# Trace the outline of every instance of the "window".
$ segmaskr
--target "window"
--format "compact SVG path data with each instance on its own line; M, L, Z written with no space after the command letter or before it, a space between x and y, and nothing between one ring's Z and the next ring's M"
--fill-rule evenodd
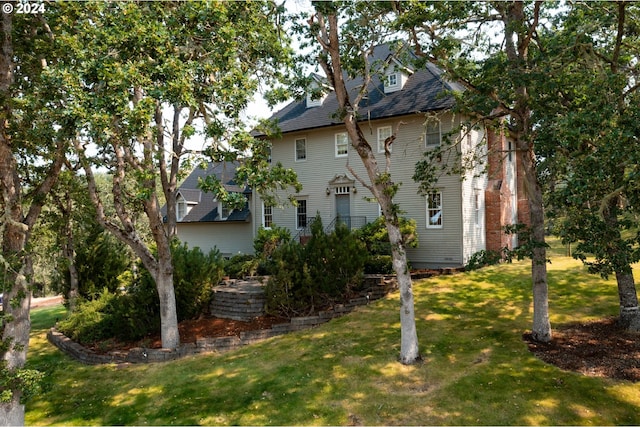
M427 195L427 228L442 228L442 192L432 192Z
M271 164L272 162L272 147L270 146L268 147L267 148L267 163Z
M513 146L512 141L508 141L508 161L511 162L513 161Z
M392 136L392 130L391 126L384 126L386 127L382 127L378 128L378 152L382 153L383 152L385 151L385 143L386 139ZM389 146L389 151L391 151L391 146Z
M335 135L335 157L343 157L347 156L348 152L348 147L349 141L347 133L343 132L344 133L339 133Z
M181 196L179 196L177 200L176 213L176 217L177 221L182 221L183 219L187 214L187 204L185 199Z
M219 207L220 205L220 218L221 220L225 220L228 218L232 211L229 207L220 202Z
M265 205L263 201L263 219L262 224L264 228L271 228L271 227L273 223L273 207L269 205Z
M441 136L440 123L439 121L433 122L434 121L429 121L426 126L425 137L425 143L427 148L439 146L441 143Z
M295 140L295 156L296 161L301 161L306 160L306 138L300 138Z
M384 83L384 89L385 93L395 92L401 88L401 80L400 75L397 71L393 73L387 74Z
M296 215L296 228L301 229L305 228L307 224L307 200L297 200Z

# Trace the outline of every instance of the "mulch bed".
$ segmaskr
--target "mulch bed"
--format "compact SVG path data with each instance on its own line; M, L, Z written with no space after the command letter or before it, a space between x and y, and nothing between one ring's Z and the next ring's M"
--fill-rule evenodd
M273 316L263 316L256 318L249 322L218 318L212 316L208 316L193 320L187 320L180 322L178 326L181 343L195 343L199 338L233 336L240 336L241 332L256 330L269 329L275 324L286 323L286 319ZM161 337L159 333L144 338L135 342L120 342L113 340L99 342L86 346L97 353L104 354L116 350L124 351L135 347L154 348L161 348Z
M581 373L585 375L631 381L635 382L640 381L640 334L626 331L618 325L615 318L607 318L591 322L565 325L553 330L553 340L549 343L541 343L533 341L530 333L524 334L523 338L528 344L530 350L539 358L562 369Z

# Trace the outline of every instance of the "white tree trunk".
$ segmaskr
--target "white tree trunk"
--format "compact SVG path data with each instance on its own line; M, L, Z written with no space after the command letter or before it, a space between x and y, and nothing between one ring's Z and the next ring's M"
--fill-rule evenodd
M400 295L401 346L400 355L400 362L404 364L411 364L416 362L420 358L419 353L417 333L415 321L414 300L411 277L408 265L406 254L399 227L391 222L387 221L386 225L392 249L393 267L397 278Z
M171 264L171 259L158 262L161 267L159 273L155 279L160 303L161 336L163 348L174 349L179 348L180 342L177 315L177 311L175 294L173 280L173 274ZM169 268L162 268L162 266L167 266L167 262Z
M25 426L25 409L24 405L19 402L20 398L14 391L14 395L11 401L7 403L0 403L0 426Z

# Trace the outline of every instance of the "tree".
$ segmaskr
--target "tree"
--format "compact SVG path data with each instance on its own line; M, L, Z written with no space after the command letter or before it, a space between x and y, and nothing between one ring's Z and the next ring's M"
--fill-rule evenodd
M60 108L58 89L48 77L48 69L53 65L52 36L47 23L41 15L26 16L3 13L0 19L0 99L0 190L2 197L0 201L0 236L2 243L0 284L3 294L3 311L0 318L0 332L2 336L0 343L0 425L24 425L24 407L21 400L33 390L38 373L24 369L28 350L30 327L30 282L32 275L32 262L29 250L29 243L33 228L62 168L68 143L68 126L64 123L54 126L59 117L55 112Z
M362 14L366 11L361 4L348 4L343 8L336 3L314 3L315 10L309 22L310 32L320 47L320 52L317 58L329 81L337 97L339 108L337 113L344 122L351 144L358 154L367 172L368 180L358 176L352 168L348 168L358 181L373 194L381 208L390 241L394 270L397 276L400 292L401 347L399 361L404 364L413 364L420 359L415 319L412 283L407 261L405 240L400 228L399 207L393 203L393 197L399 186L391 180L391 151L389 147L395 139L395 133L385 141L386 148L383 168L379 165L372 148L359 124L358 108L362 99L366 96L368 84L373 76L369 59L372 50L384 36L375 29L381 16L375 17L376 6L372 3L366 20ZM345 83L346 75L358 75L363 77L363 85L353 100ZM351 24L339 24L340 18ZM348 16L354 17L353 21L346 21Z
M457 94L456 109L478 120L489 121L502 119L501 123L522 159L521 164L524 176L529 215L530 241L525 243L530 250L534 307L532 333L534 340L549 342L552 337L548 307L547 263L543 204L543 192L537 169L536 136L533 109L536 93L531 89L540 83L534 80L545 76L535 73L539 50L538 33L545 18L545 12L554 6L548 3L539 1L532 3L513 1L509 2L392 2L397 17L393 27L406 32L417 53L446 72L451 79L464 85L465 91Z
M568 10L559 29L548 36L546 47L555 59L547 64L551 72L547 77L551 82L536 115L540 124L539 139L546 150L540 152L544 159L543 167L548 171L550 216L556 221L556 229L565 242L578 243L572 255L587 264L591 273L597 273L605 277L615 273L618 286L621 324L633 331L640 331L640 309L631 265L640 259L640 235L637 230L640 211L640 187L637 180L640 161L639 119L640 115L640 47L637 28L640 23L640 9L636 4L623 2L609 3L574 3Z
M177 184L187 155L186 142L196 134L196 125L200 122L205 129L200 136L212 141L207 151L216 160L231 160L252 148L246 132L232 132L241 128L240 113L261 83L275 82L282 78L280 68L288 63L289 48L278 27L281 10L272 1L246 3L172 2L115 2L54 5L64 11L65 20L60 27L60 42L69 49L64 63L67 67L59 76L69 90L73 114L85 125L75 142L100 224L132 248L154 279L160 300L162 346L175 349L179 344L170 242L176 236L176 206ZM295 183L295 175L276 167L266 170L266 162L248 160L239 169L241 178L262 188L271 184L285 186ZM115 216L108 216L95 182L93 169L97 166L106 168L113 178L111 191L115 210ZM212 177L207 183L224 202L244 203L239 194L230 194ZM137 218L142 212L148 223L153 244L143 240ZM161 197L166 200L166 216L161 211ZM90 144L97 146L97 154L89 155ZM259 154L265 151L258 146L254 151ZM155 179L160 176L159 190Z

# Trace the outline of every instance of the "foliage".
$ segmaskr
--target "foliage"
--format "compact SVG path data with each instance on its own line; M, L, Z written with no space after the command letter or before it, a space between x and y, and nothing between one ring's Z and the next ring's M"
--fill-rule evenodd
M292 237L290 231L286 228L273 225L269 228L260 227L254 240L254 252L257 257L269 258L276 249L277 247L290 241Z
M334 231L328 234L324 231L321 219L318 214L311 224L311 238L304 246L292 240L279 246L272 254L274 269L265 290L267 298L267 312L285 316L291 316L311 313L343 300L360 284L367 256L365 246L345 224L337 223Z
M237 254L234 255L224 262L224 271L225 275L235 279L239 279L256 272L259 265L259 259L252 255L248 254Z
M116 294L111 293L105 288L96 299L83 301L79 303L77 309L69 317L58 324L58 329L63 333L73 340L84 344L93 342L102 339L110 338L114 336L115 330L113 323L112 316L109 316L109 311L118 305L113 303L117 298Z
M11 401L15 392L19 392L21 397L20 401L23 403L41 391L41 383L45 374L37 370L20 368L21 369L11 370L7 369L5 360L0 360L0 403L7 403Z
M365 261L364 268L364 274L393 274L393 260L391 255L370 254Z
M365 243L367 250L370 254L387 255L392 254L385 222L384 217L380 216L374 221L367 224L361 228L355 231L356 236ZM407 247L415 248L419 245L416 229L417 225L414 219L399 217L400 229Z
M475 270L484 267L497 264L502 260L502 255L500 252L492 250L482 250L473 254L469 259L465 267L466 270Z
M88 234L87 239L77 245L75 261L78 273L79 287L79 296L89 300L96 298L105 288L114 294L122 288L128 285L125 273L131 269L131 253L125 245L118 240L110 233L95 225L92 231ZM68 296L69 286L68 266L62 288L63 295Z
M174 270L174 284L176 295L177 312L179 320L192 319L208 311L212 295L212 288L219 283L223 275L223 260L219 251L215 249L205 254L197 247L189 249L186 244L180 245L175 242L172 246L172 254Z
M159 321L160 303L153 279L143 265L139 265L137 275L120 275L131 280L124 288L126 292L104 288L95 298L83 300L75 311L66 319L60 323L60 330L72 338L84 343L88 343L111 338L122 340L134 340L139 339L150 333L159 331ZM213 250L204 255L198 247L190 249L185 245L181 245L176 242L172 246L177 313L179 320L192 319L197 317L208 310L213 286L219 283L223 273L223 263L219 251Z

